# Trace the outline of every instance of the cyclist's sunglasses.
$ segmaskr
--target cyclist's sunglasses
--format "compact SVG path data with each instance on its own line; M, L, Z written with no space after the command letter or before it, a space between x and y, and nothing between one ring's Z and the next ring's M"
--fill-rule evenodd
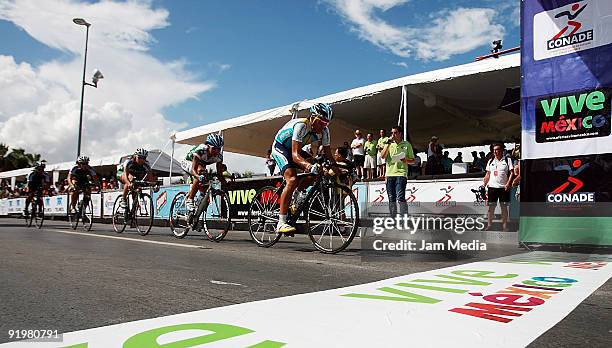
M324 127L328 126L329 122L329 121L324 119L317 115L316 115L314 119L313 118L313 123L317 121L319 121Z
M145 156L137 156L138 159L146 160L148 158Z

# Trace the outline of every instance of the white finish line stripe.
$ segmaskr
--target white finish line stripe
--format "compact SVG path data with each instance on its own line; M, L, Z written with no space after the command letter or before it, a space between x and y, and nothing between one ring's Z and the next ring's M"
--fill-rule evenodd
M163 245L180 247L187 248L202 248L202 246L198 245L183 244L167 242L155 241L144 239L138 239L126 237L111 236L107 235L102 235L90 233L78 232L68 231L56 229L44 229L44 231L49 231L51 232L68 234L79 235L93 237L113 239L130 241L144 243Z
M29 343L33 347L110 348L151 348L178 342L176 347L255 347L259 348L296 347L348 347L428 346L513 347L525 346L559 322L586 298L612 276L612 255L590 255L546 252L534 252L481 262L477 262L403 276L355 286L228 306L96 328L64 334L62 343ZM23 347L21 342L2 345L8 347Z

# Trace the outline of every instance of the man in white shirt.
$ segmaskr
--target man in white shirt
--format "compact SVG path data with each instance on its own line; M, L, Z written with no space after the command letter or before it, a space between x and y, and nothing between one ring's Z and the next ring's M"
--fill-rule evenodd
M360 179L363 178L363 170L365 158L365 152L364 148L365 140L361 134L360 130L355 130L355 139L352 141L351 146L355 167L356 167L357 175Z
M488 187L487 198L489 206L488 215L488 222L487 231L491 228L494 212L499 199L502 218L502 230L507 232L508 212L508 206L510 202L510 189L514 175L513 165L511 159L503 156L504 147L500 144L495 144L493 148L494 157L486 163L486 174L484 178L484 186Z

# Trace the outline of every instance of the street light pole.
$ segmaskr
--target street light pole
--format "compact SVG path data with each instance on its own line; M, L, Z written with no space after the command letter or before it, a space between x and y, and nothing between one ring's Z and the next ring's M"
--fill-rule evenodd
M85 48L84 61L82 82L82 86L80 106L79 129L78 134L77 157L77 159L80 155L81 151L81 142L82 128L83 114L84 92L86 83L85 81L86 67L87 57L88 35L90 24L84 20L80 18L76 18L72 21L78 25L82 25L86 26L86 37Z

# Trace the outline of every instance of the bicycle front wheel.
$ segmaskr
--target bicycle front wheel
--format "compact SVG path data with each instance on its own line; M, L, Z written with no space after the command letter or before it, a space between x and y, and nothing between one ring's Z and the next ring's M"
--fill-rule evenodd
M112 219L113 227L116 233L122 233L125 229L127 224L126 213L126 208L122 208L120 204L122 197L123 196L119 196L115 201L113 207ZM129 206L127 203L126 205L128 208Z
M134 219L136 223L136 227L140 235L145 236L150 232L153 222L154 218L153 201L150 195L146 193L142 193L136 202L133 203L138 205L135 210L135 214Z
M179 192L174 198L171 204L170 210L169 221L170 228L173 234L177 238L183 238L189 233L190 227L188 220L189 216L188 217L189 212L185 204L185 201L187 196L187 192Z
M356 234L359 224L359 210L357 201L352 191L348 187L334 183L322 187L315 192L310 201L306 216L306 225L309 236L313 244L320 252L333 254L340 252L350 245Z
M91 200L89 198L88 203L81 208L81 216L82 226L86 231L90 231L92 227L94 214L93 211L93 204Z
M276 227L279 220L280 206L280 191L278 194L276 188L271 186L261 188L256 194L250 206L248 216L249 232L252 239L258 246L265 247L270 247L280 240L281 234L276 232Z
M208 239L212 241L219 242L226 236L231 224L230 217L230 210L229 199L226 192L213 189L210 194L210 198L207 209L204 213L204 231Z
M35 223L37 227L37 228L41 229L44 221L44 206L42 202L43 201L37 203L35 214Z
M77 230L76 229L78 225L79 212L80 212L82 201L78 201L76 205L77 209L77 212L73 213L70 212L70 203L69 205L69 209L68 216L70 225L73 230Z
M27 214L24 218L26 228L27 227L31 227L33 222L33 215L35 211L34 204L32 201L29 209L26 209L26 214Z

